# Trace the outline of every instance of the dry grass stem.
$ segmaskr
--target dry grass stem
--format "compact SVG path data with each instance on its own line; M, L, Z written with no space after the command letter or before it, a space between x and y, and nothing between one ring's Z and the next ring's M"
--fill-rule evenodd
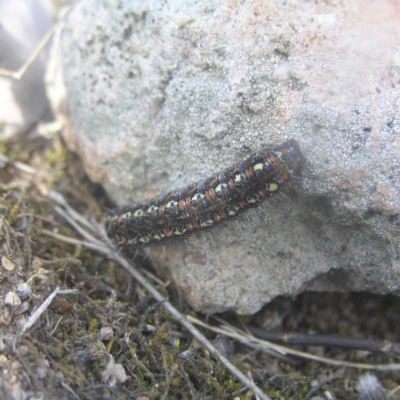
M68 290L60 290L58 286L55 289L42 303L31 315L27 320L21 329L21 333L24 333L33 326L40 317L47 309L57 294L67 295L72 294L77 294L78 290L74 289Z

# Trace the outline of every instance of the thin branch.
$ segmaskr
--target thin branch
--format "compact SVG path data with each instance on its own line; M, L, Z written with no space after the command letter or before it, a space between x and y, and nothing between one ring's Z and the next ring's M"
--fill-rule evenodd
M23 326L21 330L22 333L31 328L45 311L48 308L52 301L59 292L59 287L56 287L56 288L46 299L34 312L27 320Z
M100 245L85 241L68 237L64 235L58 234L46 229L41 229L41 233L47 236L51 237L60 241L75 245L80 245L85 247L99 252L103 254L104 254L104 245L100 246Z
M12 71L5 69L0 69L0 75L6 76L11 78L15 80L19 80L23 77L27 70L35 60L51 38L55 32L61 24L61 22L52 27L39 43L25 63L24 63L18 71Z
M64 208L68 214L72 219L96 233L99 231L86 219L77 212L67 203L62 195L56 191L50 190L47 195L47 197L53 200L58 204Z
M400 354L400 344L382 340L378 340L362 339L336 335L309 334L295 333L282 333L272 332L255 327L248 327L249 331L255 336L259 338L277 343L282 343L292 345L297 345L326 346L346 348L357 350L363 350L388 354Z
M55 206L54 209L57 213L63 217L73 228L90 242L94 243L100 246L100 247L103 245L102 242L98 240L86 231L76 222L75 221L74 216L68 215L64 210L57 206Z
M218 327L212 326L188 315L188 318L192 323L203 327L216 333L222 334L238 341L246 345L247 346L258 350L267 351L273 350L286 355L291 355L327 364L338 366L371 370L387 371L400 370L400 364L365 364L342 361L323 357L300 351L259 339L232 326L221 320L225 325Z
M31 328L50 305L53 300L58 293L60 295L77 294L80 292L78 290L74 289L60 290L58 286L55 289L43 302L31 315L27 320L23 326L21 330L21 333L23 333L27 330Z
M117 254L111 254L108 256L117 262L137 281L150 293L151 293L155 300L160 301L171 316L187 329L204 347L218 358L222 365L245 384L249 388L261 399L270 399L261 390L240 371L223 356L218 351L191 322L170 303L147 281L145 277L132 267L126 259Z
M71 11L75 8L76 5L74 5L66 12L61 20L50 29L35 48L28 59L26 61L17 71L11 71L7 69L0 69L0 75L4 76L9 77L15 80L21 80L25 74L28 69L36 59L41 52L50 40L51 38L58 29L62 30L61 29Z
M28 165L18 161L15 161L11 159L5 155L4 154L0 154L0 162L6 164L10 164L21 171L25 172L29 174L36 174L37 172L35 169Z

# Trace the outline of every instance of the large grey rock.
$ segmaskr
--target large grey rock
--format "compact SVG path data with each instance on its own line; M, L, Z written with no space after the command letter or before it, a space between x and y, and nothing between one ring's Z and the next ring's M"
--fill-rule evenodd
M204 312L216 312L230 309L242 314L253 313L276 295L291 295L308 288L315 290L369 290L380 293L398 292L400 287L399 209L400 200L400 14L394 3L366 1L307 2L201 1L81 1L73 12L62 38L63 65L70 119L67 140L83 157L87 172L93 180L102 183L117 204L139 200L185 185L219 170L269 144L296 137L307 160L302 178L297 179L280 195L266 202L261 210L250 210L236 222L225 223L210 233L202 232L187 241L151 249L150 256L156 264L166 267L193 307Z

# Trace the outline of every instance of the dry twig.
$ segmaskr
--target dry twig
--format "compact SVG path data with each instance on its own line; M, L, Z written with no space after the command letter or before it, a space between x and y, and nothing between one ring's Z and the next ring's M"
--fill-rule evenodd
M236 340L244 344L249 347L259 350L267 352L275 351L283 355L291 355L331 365L361 369L385 371L394 371L400 370L400 364L393 363L391 364L366 364L343 361L319 356L269 342L255 337L250 333L245 332L227 323L219 318L215 317L222 324L221 327L212 326L188 315L188 320L195 324L212 331L226 336Z
M27 61L22 65L18 71L12 71L5 69L0 69L0 75L11 78L15 80L21 80L24 75L28 69L49 41L55 32L59 28L59 24L57 24L46 34L31 54Z
M38 56L48 43L54 34L57 30L61 30L63 25L65 22L67 17L75 6L72 6L65 14L61 20L50 29L34 49L29 57L26 61L17 71L13 71L6 69L0 68L0 75L11 78L15 80L21 80L25 74L28 69L36 59Z
M348 348L354 350L362 350L374 352L379 352L387 354L400 354L400 344L382 340L376 340L364 339L335 335L307 334L297 333L284 333L267 331L267 330L254 327L248 327L249 331L255 336L262 339L276 343L282 343L292 345L335 347Z
M55 289L45 300L30 316L22 327L21 332L22 333L26 332L26 330L30 329L36 322L39 318L46 310L50 305L53 300L56 296L58 294L70 294L74 293L75 294L79 292L76 290L66 290L60 291L58 286Z

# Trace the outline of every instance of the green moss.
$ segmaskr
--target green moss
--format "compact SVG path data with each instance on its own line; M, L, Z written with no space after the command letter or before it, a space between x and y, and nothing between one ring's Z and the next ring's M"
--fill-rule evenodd
M66 380L72 382L76 385L83 386L86 380L84 375L80 370L79 368L76 368L76 366L72 364L69 364L57 363L57 368L62 372L65 377Z

